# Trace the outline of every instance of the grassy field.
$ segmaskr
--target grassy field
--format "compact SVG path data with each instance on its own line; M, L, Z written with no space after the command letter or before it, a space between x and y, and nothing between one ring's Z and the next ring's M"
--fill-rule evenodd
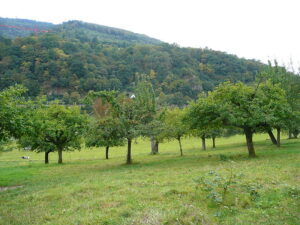
M254 139L258 157L254 159L248 159L243 136L237 136L226 139L217 139L217 149L212 149L210 140L207 151L200 150L201 142L197 139L192 138L183 140L184 156L180 157L177 142L171 142L160 144L160 155L149 155L150 149L150 141L140 140L133 145L133 165L124 165L126 152L124 147L111 149L109 161L104 159L104 149L86 149L81 151L64 153L64 164L58 166L56 153L50 153L50 165L43 165L43 154L15 150L10 152L5 152L0 155L0 186L20 186L15 188L0 192L0 225L43 224L117 224L236 224L263 224L278 225L287 224L296 225L300 223L300 140L284 140L281 149L271 145L266 135L256 135ZM24 155L30 156L30 160L23 160L19 158Z

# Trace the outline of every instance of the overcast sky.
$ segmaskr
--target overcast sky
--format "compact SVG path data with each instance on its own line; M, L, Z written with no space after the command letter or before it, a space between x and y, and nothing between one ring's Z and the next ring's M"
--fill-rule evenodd
M300 65L300 0L50 0L3 0L0 6L0 17L21 18L57 23L75 19L124 29L143 34L171 43L176 43L184 47L207 47L217 50L225 51L246 58L254 58L265 62L269 59L276 59L287 64L292 59L295 65Z

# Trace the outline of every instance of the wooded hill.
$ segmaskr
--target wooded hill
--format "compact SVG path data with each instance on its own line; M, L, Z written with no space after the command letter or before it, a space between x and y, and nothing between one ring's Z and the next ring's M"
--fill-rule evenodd
M0 36L7 38L14 39L18 37L24 37L29 36L35 33L36 29L36 32L47 31L55 26L54 24L46 22L42 22L31 20L25 19L21 19L1 18L0 16Z
M119 29L76 21L70 21L59 25L50 25L47 33L41 33L20 38L10 39L4 38L20 36L16 33L12 36L7 35L6 28L0 27L0 42L0 90L17 83L23 84L29 89L28 96L34 96L45 94L50 99L59 98L68 103L76 102L90 90L115 90L128 92L132 91L137 80L144 74L150 79L161 102L180 106L184 105L190 100L196 98L201 91L208 91L218 84L225 81L241 81L247 83L254 81L256 75L265 65L255 60L247 60L236 56L206 48L182 48L174 44L168 44L143 35ZM23 20L6 20L6 25L11 21L16 21L20 24Z

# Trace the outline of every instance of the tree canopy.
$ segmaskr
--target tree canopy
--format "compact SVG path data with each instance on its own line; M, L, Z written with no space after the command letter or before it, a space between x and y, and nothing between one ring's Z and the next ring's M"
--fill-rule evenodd
M0 92L0 144L12 138L16 138L20 137L23 131L25 125L24 112L24 107L21 105L25 102L22 96L26 91L25 87L19 86L13 86Z
M90 101L92 101L99 98L102 99L103 104L109 104L110 113L111 119L115 120L118 124L118 134L122 134L122 138L127 139L127 164L132 164L131 149L132 140L142 134L145 125L151 122L155 113L155 107L154 92L151 83L146 81L142 81L137 83L134 94L130 96L123 94L119 94L113 91L90 92L87 99Z
M45 152L45 163L48 163L48 154L51 152L58 151L58 163L62 163L62 152L75 150L81 148L82 138L87 121L85 115L81 114L79 107L75 106L69 107L53 102L48 105L31 105L27 113L27 129L18 142L22 147L31 149L32 151Z
M205 128L211 126L235 127L243 129L245 134L248 148L249 156L254 157L256 156L252 139L254 131L255 132L262 126L276 127L276 125L281 127L288 121L287 118L291 115L284 91L277 85L273 85L268 81L266 82L257 84L256 86L247 86L242 83L238 83L234 84L229 82L224 83L218 86L214 91L209 93L207 98L201 98L198 102L191 105L188 116L190 117L192 127L200 127Z

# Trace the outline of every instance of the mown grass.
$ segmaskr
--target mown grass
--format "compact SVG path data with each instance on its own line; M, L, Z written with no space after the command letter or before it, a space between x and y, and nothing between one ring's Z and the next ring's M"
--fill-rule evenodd
M83 150L79 152L64 153L64 165L56 164L57 157L55 153L50 154L50 165L43 165L43 155L30 152L16 151L2 153L0 157L0 186L23 186L18 188L0 192L0 224L142 224L273 224L300 224L299 212L300 208L300 162L300 140L284 140L281 149L271 145L266 135L256 135L254 139L258 157L254 159L248 159L243 136L219 139L217 143L217 149L212 149L209 141L207 151L200 150L200 140L193 138L188 138L183 141L184 156L180 157L177 142L171 142L160 144L160 155L149 155L150 149L149 141L139 140L133 147L133 165L124 165L126 152L124 147L110 149L110 160L104 160L104 149ZM213 172L218 173L226 182L230 172L240 175L229 188L226 194L226 201L219 203L210 198L212 192L200 188L197 179L202 176L210 179L208 174ZM31 160L23 160L19 158L23 155L29 155ZM216 181L212 181L210 185L214 185Z

